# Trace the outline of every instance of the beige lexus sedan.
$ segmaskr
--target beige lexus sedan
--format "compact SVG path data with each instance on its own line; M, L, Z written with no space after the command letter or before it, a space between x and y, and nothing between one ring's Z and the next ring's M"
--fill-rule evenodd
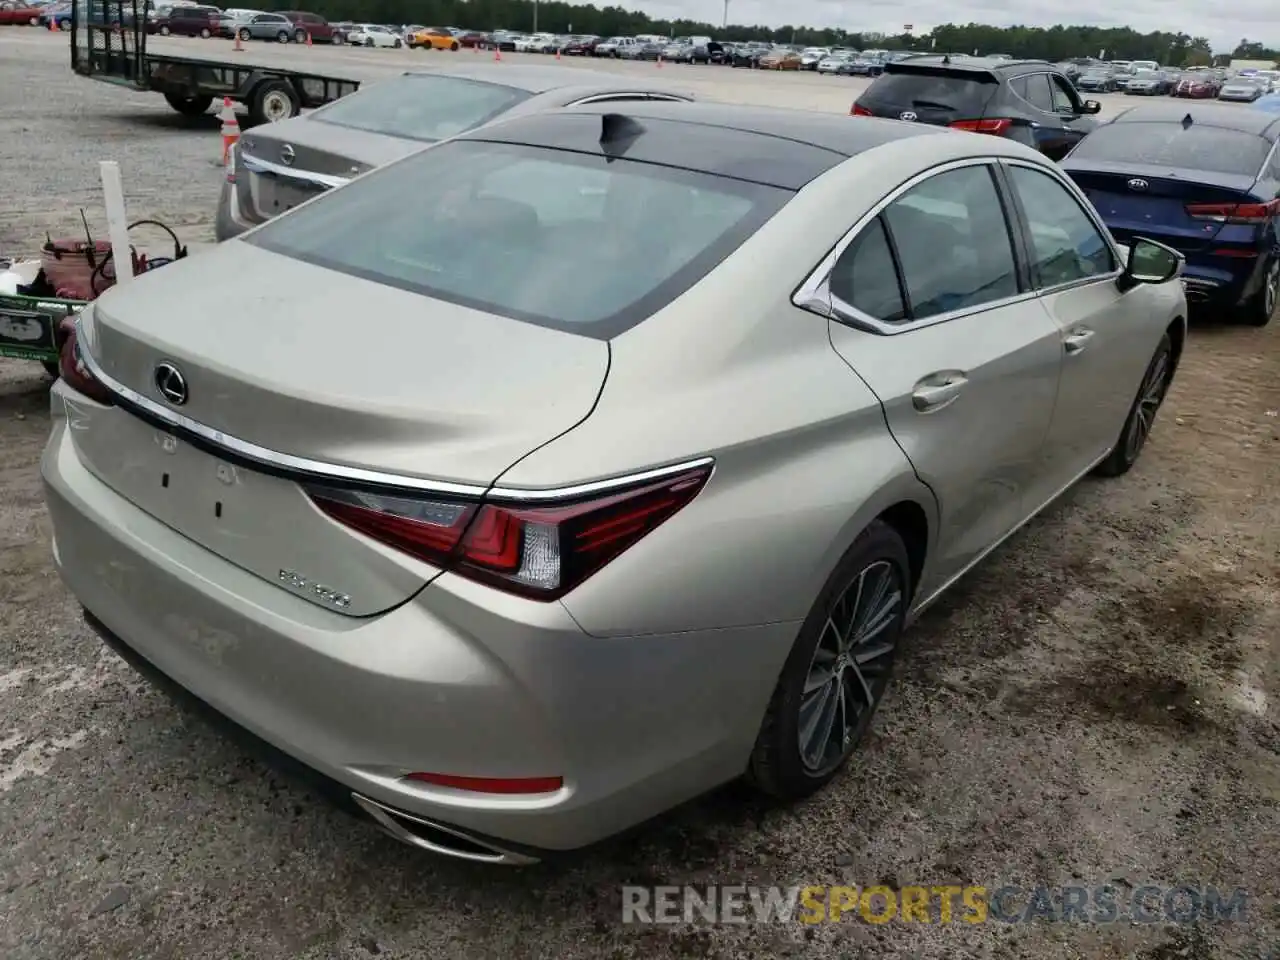
M627 102L538 113L486 126L378 169L203 254L112 289L81 314L52 397L56 421L42 464L58 569L101 637L145 671L174 682L241 729L305 765L398 839L444 855L493 863L524 863L604 838L740 775L782 800L809 795L834 778L868 728L910 620L1045 505L1087 474L1123 475L1141 454L1187 338L1180 255L1146 239L1120 249L1079 190L1039 153L1002 139L908 123L717 105Z

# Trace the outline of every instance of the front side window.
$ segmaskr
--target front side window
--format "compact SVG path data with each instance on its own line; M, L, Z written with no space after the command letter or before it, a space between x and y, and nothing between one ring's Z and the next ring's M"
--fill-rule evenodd
M416 153L271 221L243 241L338 273L548 327L607 339L644 320L700 280L782 207L793 194L776 188L650 164L526 146L458 140Z
M1030 230L1032 270L1039 288L1047 288L1109 274L1117 267L1110 246L1095 224L1068 190L1049 175L1022 166L1011 166L1009 170Z
M974 165L939 173L907 191L885 209L883 216L898 256L911 318L917 320L982 305L1018 294L1019 290L1013 248L1003 207L988 165Z

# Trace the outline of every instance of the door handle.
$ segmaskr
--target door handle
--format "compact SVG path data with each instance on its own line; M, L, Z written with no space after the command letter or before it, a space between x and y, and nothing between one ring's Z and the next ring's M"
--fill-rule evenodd
M940 381L924 380L916 386L912 394L913 407L919 412L936 412L957 400L968 379L959 374L950 374Z
M1067 353L1072 355L1077 354L1084 350L1088 340L1094 336L1094 331L1087 329L1079 329L1071 332L1064 338L1064 346Z

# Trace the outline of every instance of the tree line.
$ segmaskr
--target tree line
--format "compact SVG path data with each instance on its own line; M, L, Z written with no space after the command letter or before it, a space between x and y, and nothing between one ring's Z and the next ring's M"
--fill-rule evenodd
M1019 58L1038 58L1054 61L1090 56L1111 59L1145 59L1173 66L1209 65L1214 59L1208 39L1181 32L1160 31L1143 34L1128 28L1060 25L1047 28L1022 26L998 27L979 24L946 24L926 33L905 30L897 35L798 25L773 27L732 24L723 26L691 20L661 20L618 6L571 5L563 2L533 2L529 0L301 0L306 8L331 20L463 27L487 31L498 29L592 34L606 36L646 33L662 35L709 35L724 41L751 41L960 53L1004 53ZM1245 38L1233 55L1261 60L1276 56L1276 52ZM265 0L265 10L298 9L300 0Z

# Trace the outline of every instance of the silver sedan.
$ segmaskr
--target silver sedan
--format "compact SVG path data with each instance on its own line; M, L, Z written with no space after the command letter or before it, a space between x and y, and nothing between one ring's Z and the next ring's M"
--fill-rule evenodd
M802 798L831 781L867 732L909 622L990 551L1084 475L1124 475L1141 454L1187 338L1179 254L1145 239L1119 249L1080 191L1042 155L1010 141L921 125L719 105L636 103L590 105L508 119L395 162L205 254L113 288L81 314L54 391L55 423L42 464L59 572L105 640L324 777L392 836L432 852L489 863L523 863L611 835L740 775L774 798Z

